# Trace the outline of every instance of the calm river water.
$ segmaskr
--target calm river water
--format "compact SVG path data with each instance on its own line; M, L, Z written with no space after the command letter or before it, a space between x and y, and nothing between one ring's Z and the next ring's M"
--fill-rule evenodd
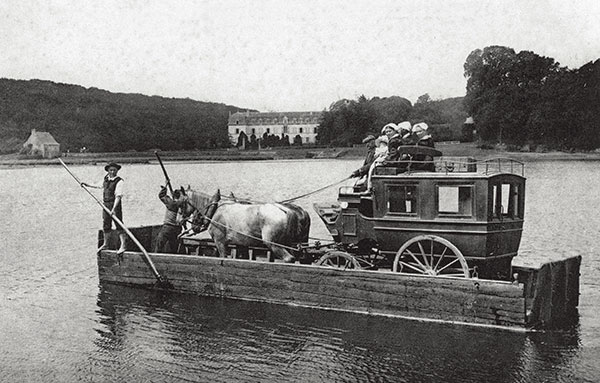
M0 230L0 381L7 382L352 382L596 382L600 381L600 162L533 162L527 164L526 221L520 253L524 257L583 255L579 325L571 331L526 334L471 327L429 323L146 291L98 284L95 250L97 231L101 223L101 210L61 166L0 170L0 216L5 221ZM220 163L166 163L172 181L207 191L235 192L237 196L266 201L280 200L300 195L343 179L360 164L357 160ZM124 166L120 173L126 180L127 194L124 204L125 223L131 226L160 223L165 209L156 195L164 178L158 164ZM336 188L331 188L299 201L313 216L312 237L327 238L327 232L312 210L312 202L336 201ZM104 166L75 166L71 169L86 182L102 178Z

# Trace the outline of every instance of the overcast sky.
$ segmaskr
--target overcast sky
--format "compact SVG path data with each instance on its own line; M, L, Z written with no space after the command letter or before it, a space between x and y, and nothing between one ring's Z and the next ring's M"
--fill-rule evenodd
M301 1L220 0L216 1L133 0L99 1L0 0L0 77L16 79L40 79L104 89L113 92L136 93L218 102L265 111L321 111L340 98L402 96L414 102L422 94L429 93L432 98L464 96L466 82L463 76L463 63L472 50L492 45L500 45L552 57L563 66L575 68L600 57L600 0L565 1L483 0Z

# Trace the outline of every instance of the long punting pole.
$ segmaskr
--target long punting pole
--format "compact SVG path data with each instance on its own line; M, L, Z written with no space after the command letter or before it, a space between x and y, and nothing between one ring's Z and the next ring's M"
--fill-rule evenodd
M125 232L132 240L138 247L142 252L152 272L156 278L159 284L163 285L168 286L169 284L159 273L149 255L143 246L128 228L124 224L124 223L113 214L111 212L90 190L82 184L78 177L72 172L62 160L63 159L58 158L58 159L62 165L67 171L80 185L112 218Z
M156 156L163 171L166 181L168 187L171 194L172 196L173 194L173 189L171 184L170 179L165 168L163 163L157 151L154 152Z

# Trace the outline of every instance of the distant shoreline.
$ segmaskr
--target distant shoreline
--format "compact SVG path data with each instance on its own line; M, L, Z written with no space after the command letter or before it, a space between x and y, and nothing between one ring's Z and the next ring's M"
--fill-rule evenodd
M309 159L364 159L365 151L364 145L347 148L317 148L313 147L277 148L249 151L228 150L212 151L179 151L159 152L161 159L166 162L176 161L205 162L257 161L268 160ZM551 161L600 161L600 152L581 153L549 152L544 153L530 152L511 152L492 149L479 149L472 143L439 143L435 147L442 152L444 156L453 157L472 157L476 159L485 159L501 157L509 158L524 162ZM147 164L156 162L157 158L154 152L109 152L105 153L83 153L65 154L60 158L68 165L102 165L109 161L113 161L124 164ZM35 159L19 158L15 154L0 156L0 168L6 168L59 165L58 159Z

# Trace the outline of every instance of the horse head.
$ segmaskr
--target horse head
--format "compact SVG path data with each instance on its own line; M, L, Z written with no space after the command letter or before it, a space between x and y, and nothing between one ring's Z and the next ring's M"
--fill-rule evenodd
M192 221L192 227L194 232L198 233L205 230L208 226L213 215L218 207L218 203L221 198L220 190L217 189L216 193L211 196L208 194L188 189L188 206L192 207L194 211Z

